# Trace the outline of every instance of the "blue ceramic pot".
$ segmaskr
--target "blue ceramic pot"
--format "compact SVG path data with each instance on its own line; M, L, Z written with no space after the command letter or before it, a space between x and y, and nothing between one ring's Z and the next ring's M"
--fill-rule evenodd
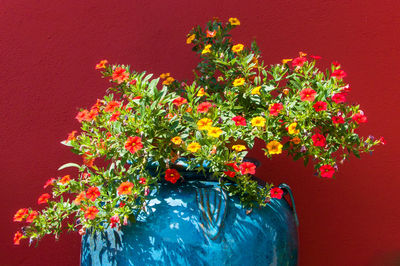
M81 265L190 265L297 265L298 236L296 215L285 199L274 199L264 208L253 209L251 213L247 214L236 197L230 197L219 188L218 182L194 181L187 181L180 184L161 183L159 190L149 202L147 206L147 214L142 215L137 222L129 226L123 226L120 231L109 229L103 233L87 234L82 238ZM289 187L282 184L280 187L293 199Z

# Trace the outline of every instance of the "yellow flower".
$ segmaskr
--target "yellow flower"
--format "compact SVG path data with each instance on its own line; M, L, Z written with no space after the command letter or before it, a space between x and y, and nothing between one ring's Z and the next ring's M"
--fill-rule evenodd
M165 80L161 83L164 85L168 85L173 84L171 83L175 81L176 80L172 77L167 77L166 80Z
M190 143L187 147L187 151L188 150L192 152L196 152L201 148L200 144L196 142L194 142Z
M260 92L261 86L256 86L258 87L253 88L251 92L252 95L256 95L254 94L260 95Z
M237 87L243 85L245 81L244 78L238 78L234 80L233 85L233 86Z
M232 149L238 152L245 150L247 148L243 145L234 145L233 144Z
M209 45L206 45L204 49L202 50L202 54L210 53L211 52L210 47L211 49L211 44L207 44Z
M195 34L193 34L189 36L186 41L187 44L191 44L192 42L195 38L196 37Z
M301 142L300 138L296 136L297 137L295 137L292 139L291 140L293 143L297 145L298 144Z
M236 26L236 25L240 25L240 21L236 18L229 18L229 20L230 24Z
M182 143L182 139L178 136L174 137L170 140L174 143L174 144L179 145Z
M282 153L282 144L279 142L274 140L270 142L269 142L266 147L267 147L269 155L270 154L278 154Z
M198 125L199 130L208 130L212 125L212 120L208 118L202 118L204 119L200 119L197 123L197 127Z
M205 91L204 88L200 88L200 89L197 94L198 97L201 97L205 95Z
M296 129L297 123L292 123L288 126L288 130L289 134L294 135L298 134L300 132L298 131L300 130Z
M164 79L170 76L170 73L162 73L160 76L161 79Z
M254 128L254 126L258 127L262 127L265 126L266 119L260 116L252 118L251 123Z
M237 44L236 46L235 44L232 48L232 51L235 53L237 53L243 50L243 46L244 48L243 44Z
M282 64L285 64L293 60L294 59L282 59Z
M223 132L220 128L216 127L209 127L208 131L208 135L212 137L218 138L222 133Z

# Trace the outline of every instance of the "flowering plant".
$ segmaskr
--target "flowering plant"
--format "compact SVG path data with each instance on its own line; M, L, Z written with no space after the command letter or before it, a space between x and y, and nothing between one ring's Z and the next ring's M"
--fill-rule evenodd
M308 56L303 53L292 59L283 59L281 63L269 66L264 65L255 41L248 47L231 40L229 31L241 24L237 18L231 18L226 24L217 20L209 21L205 29L198 26L191 30L186 41L200 57L200 62L195 70L194 81L190 84L175 80L168 72L155 79L151 74L135 72L125 65L109 65L106 59L95 66L112 84L107 95L100 99L89 109L81 109L76 118L81 124L81 130L71 132L63 143L84 159L82 164L69 163L60 168L76 167L79 173L74 178L68 175L49 179L43 187L52 191L39 196L38 204L43 207L40 211L29 208L18 209L13 221L28 223L14 236L14 243L19 244L21 239L38 240L49 233L58 237L63 230L75 230L84 235L87 228L95 231L126 225L144 211L152 190L163 180L176 184L185 180L176 165L177 158L187 158L187 168L193 171L213 173L207 177L219 181L220 185L232 195L237 195L245 207L265 206L271 198L282 198L282 190L270 184L260 187L252 177L256 172L256 165L244 159L257 138L265 142L265 156L270 157L281 154L284 149L295 160L302 158L306 165L311 157L316 170L321 178L332 178L337 169L338 162L343 162L351 153L358 157L361 152L370 152L375 145L384 142L383 138L376 140L371 137L360 137L355 130L368 119L358 105L346 104L346 96L351 89L344 81L346 74L337 62L324 72L316 67L319 56Z

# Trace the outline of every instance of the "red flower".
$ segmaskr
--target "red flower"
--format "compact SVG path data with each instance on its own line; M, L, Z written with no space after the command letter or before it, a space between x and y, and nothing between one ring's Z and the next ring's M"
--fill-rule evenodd
M336 69L331 75L331 76L336 78L338 79L342 79L348 75L344 72L344 71L340 69Z
M132 193L132 189L134 186L134 184L128 181L121 183L119 187L117 189L119 195L128 195Z
M326 140L324 136L318 133L312 136L313 144L314 146L318 146L323 147L326 145Z
M384 146L386 143L386 142L384 138L385 137L380 137L379 140L379 142L383 144Z
M50 178L50 179L46 181L45 185L43 187L44 189L51 185L53 185L54 181L57 179L54 178Z
M359 112L359 113L354 114L352 118L355 122L359 124L359 123L363 123L367 122L367 117L363 114Z
M114 113L113 113L110 119L110 121L117 121L121 113L118 111Z
M125 69L121 67L117 67L114 71L112 75L112 79L113 81L117 81L118 84L120 84L125 81L128 80L129 76L129 74Z
M20 243L21 238L22 240L23 234L21 232L17 231L14 236L14 245L19 245Z
M125 143L125 149L132 153L133 154L139 150L143 148L143 143L142 145L141 138L136 136L134 137L128 137L127 141Z
M78 113L75 118L81 123L83 121L91 121L91 119L89 117L89 111L85 109L79 112Z
M316 102L313 106L316 112L318 112L322 111L327 110L327 103L322 101L317 101L319 102Z
M69 182L70 180L70 175L66 175L62 177L59 182L62 184L65 184Z
M142 184L146 184L147 181L146 178L142 177L139 178L139 183Z
M236 163L228 163L225 165L232 168L233 168L234 171L231 171L229 167L229 170L228 171L224 171L224 174L228 176L229 177L233 178L233 177L237 174L235 173L240 171L240 169L237 165Z
M297 66L302 67L303 65L307 60L305 57L296 57L298 58L294 58L292 61L292 65L294 66Z
M87 190L86 194L86 198L92 201L94 201L100 196L100 192L98 188L99 187L91 187Z
M340 67L340 63L336 61L332 62L332 65L336 67L336 68Z
M118 215L115 215L111 217L110 220L110 227L113 228L118 226L116 225L120 223L120 219Z
M271 198L281 199L283 195L283 190L278 187L275 187L270 190L270 194Z
M207 113L210 107L212 107L212 104L208 102L204 102L200 104L199 105L197 108L197 112L200 113Z
M280 103L274 103L269 106L270 115L274 116L278 116L279 112L283 109L283 105Z
M29 214L29 210L26 208L22 208L24 209L19 209L14 216L13 221L15 222L19 222L23 221L28 214Z
M30 212L26 219L26 222L30 223L33 222L34 219L38 216L38 212L36 211L31 211L31 214Z
M240 116L236 116L231 119L234 121L236 126L246 126L246 119L244 117Z
M99 211L95 206L89 206L91 207L87 208L84 214L84 217L87 219L94 220L97 215Z
M75 133L76 135L77 131L71 131L73 132L69 133L68 138L67 136L66 142L68 142L76 139L75 137Z
M249 174L255 174L256 170L256 168L255 164L254 164L250 162L246 162L242 163L239 167L240 170L242 175Z
M315 60L318 60L323 58L321 56L311 55L309 56Z
M346 93L337 93L338 94L334 94L332 97L332 101L333 101L338 104L338 103L342 103L346 101L345 94Z
M332 119L333 124L343 124L344 122L344 118L341 116L333 116Z
M120 106L120 102L116 101L110 101L107 105L104 110L106 112L114 112L115 109Z
M319 168L320 174L321 172L321 177L331 178L335 172L334 167L333 167L330 165L323 165Z
M109 62L106 60L102 60L97 64L96 65L95 69L98 69L96 70L106 68L106 64Z
M175 169L167 169L165 173L165 180L166 180L174 184L179 180L180 176L179 172Z
M316 91L311 88L306 88L301 91L300 92L301 101L314 101L316 94L317 94Z
M45 193L41 195L38 199L38 204L43 204L47 203L50 197L52 197L47 193Z
M171 102L178 107L188 102L187 101L186 99L182 97L179 97L175 99Z

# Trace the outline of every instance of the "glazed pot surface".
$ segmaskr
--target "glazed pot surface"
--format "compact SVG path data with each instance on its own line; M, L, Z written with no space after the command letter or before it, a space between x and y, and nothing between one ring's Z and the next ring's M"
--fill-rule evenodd
M121 230L109 229L103 233L91 234L86 234L82 239L81 265L233 265L297 265L298 236L295 216L291 208L285 199L272 199L266 207L255 209L248 215L236 197L230 197L219 188L218 182L190 181L177 185L162 182L159 190L149 202L147 206L147 212L140 216L137 222L129 226L122 226Z

